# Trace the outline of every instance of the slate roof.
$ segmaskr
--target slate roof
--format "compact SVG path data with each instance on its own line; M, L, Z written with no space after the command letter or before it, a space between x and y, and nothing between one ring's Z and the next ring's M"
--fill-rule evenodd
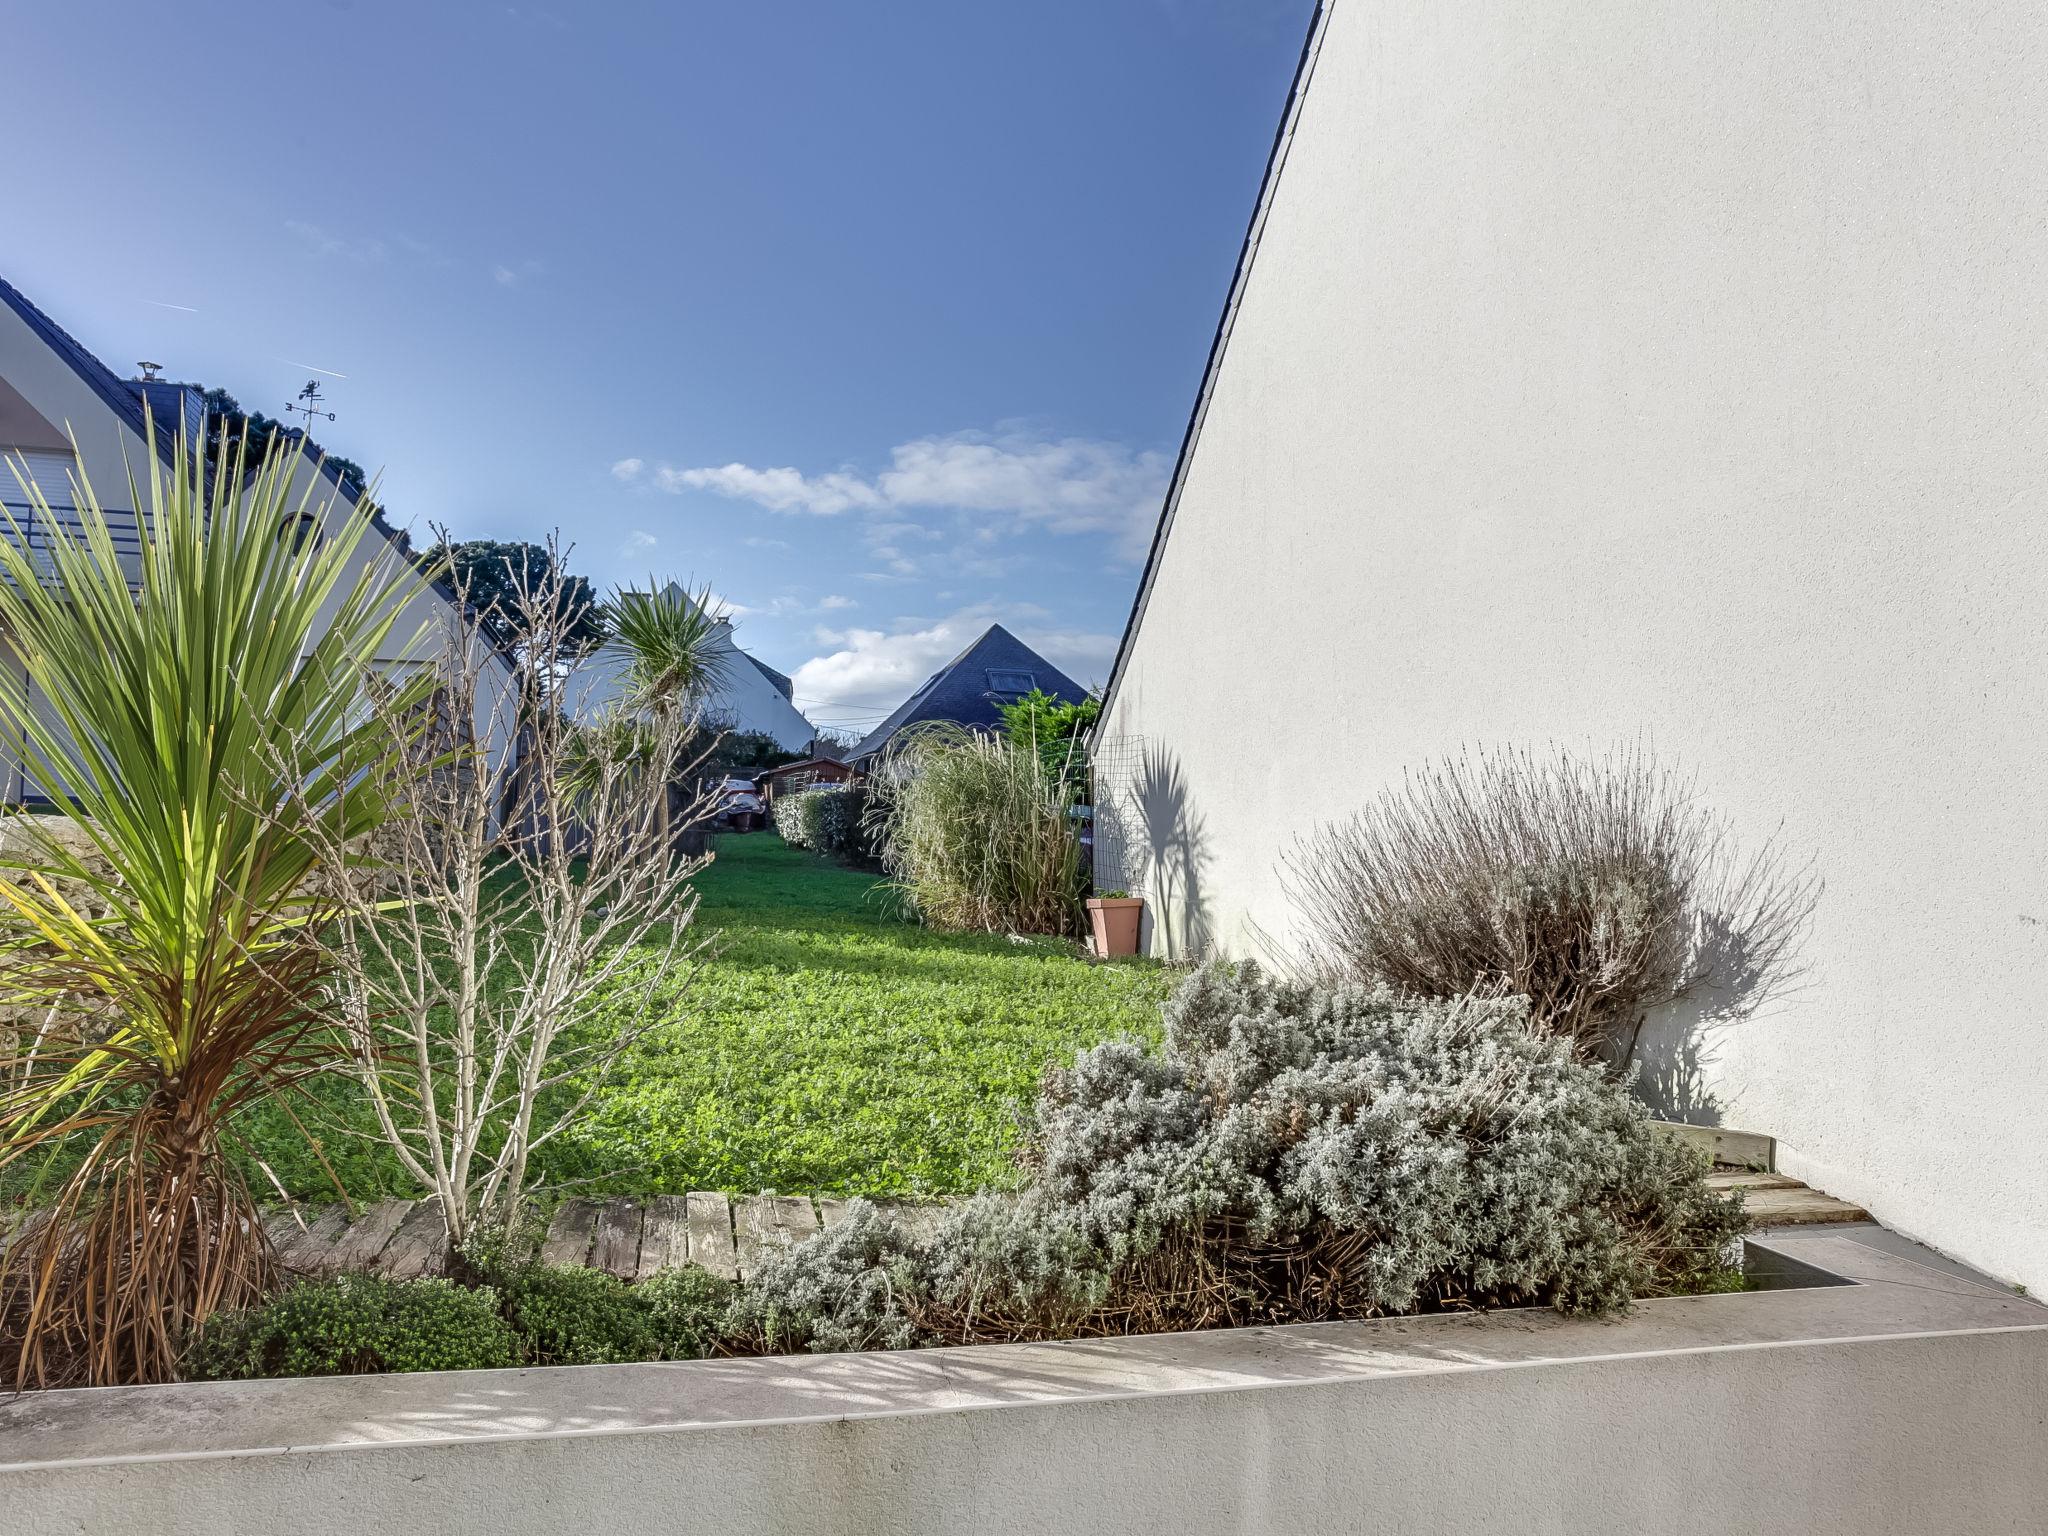
M785 699L793 704L793 679L762 662L748 651L739 652L770 682Z
M944 720L970 727L993 728L1001 723L1000 706L1030 689L998 691L989 673L1029 673L1035 687L1064 702L1080 703L1087 691L998 624L993 626L926 682L853 749L848 760L857 761L880 753L897 733L911 725Z

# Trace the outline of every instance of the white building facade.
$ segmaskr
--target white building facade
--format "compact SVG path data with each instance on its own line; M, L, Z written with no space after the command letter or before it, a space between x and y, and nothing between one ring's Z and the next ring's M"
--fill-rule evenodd
M1099 728L1102 786L1121 822L1097 881L1149 896L1150 945L1163 954L1288 952L1300 933L1279 870L1296 834L1352 812L1411 768L1472 746L1648 744L1755 840L1775 835L1825 879L1800 990L1697 1040L1705 1096L1722 1122L1779 1136L1783 1168L2004 1279L2048 1289L2048 305L2048 10L2019 0L1521 5L1465 0L1334 0L1320 11Z

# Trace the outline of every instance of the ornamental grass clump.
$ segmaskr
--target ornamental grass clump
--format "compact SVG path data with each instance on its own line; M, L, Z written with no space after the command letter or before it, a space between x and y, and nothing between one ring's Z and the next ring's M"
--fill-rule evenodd
M906 731L871 784L869 818L876 828L884 866L927 925L948 930L1064 934L1078 931L1084 880L1078 829L1070 809L1077 798L1076 783L1050 767L1031 746L947 723Z
M734 1347L838 1349L1134 1333L1529 1304L1598 1313L1640 1298L1725 1284L1727 1250L1746 1225L1739 1201L1706 1188L1704 1158L1654 1130L1640 1106L1564 1041L1531 1031L1522 999L1420 999L1361 984L1283 984L1248 966L1197 972L1167 1007L1164 1048L1103 1044L1047 1078L1024 1155L1034 1180L1016 1197L985 1195L949 1215L930 1243L916 1241L880 1211L858 1206L840 1226L763 1264L734 1307Z
M1306 928L1311 966L1437 998L1488 990L1525 996L1532 1025L1616 1066L1627 1063L1646 1012L1705 985L1723 988L1729 1005L1751 1007L1793 974L1796 951L1819 893L1818 881L1769 842L1740 855L1726 819L1699 802L1691 782L1658 765L1646 750L1629 748L1595 759L1558 751L1502 750L1426 766L1346 820L1317 829L1297 843L1285 861L1285 883Z

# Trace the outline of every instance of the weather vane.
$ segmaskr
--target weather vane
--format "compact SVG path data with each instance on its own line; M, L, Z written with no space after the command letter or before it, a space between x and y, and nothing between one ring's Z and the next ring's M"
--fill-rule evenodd
M307 433L313 420L323 418L330 421L337 419L334 412L319 409L325 403L318 380L309 380L297 394L296 401L286 404L287 413L304 415Z

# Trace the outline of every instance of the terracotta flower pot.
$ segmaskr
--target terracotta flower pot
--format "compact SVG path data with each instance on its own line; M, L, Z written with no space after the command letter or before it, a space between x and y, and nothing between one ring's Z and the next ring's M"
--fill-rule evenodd
M1135 897L1088 898L1085 903L1090 918L1094 953L1100 958L1137 955L1143 899Z

